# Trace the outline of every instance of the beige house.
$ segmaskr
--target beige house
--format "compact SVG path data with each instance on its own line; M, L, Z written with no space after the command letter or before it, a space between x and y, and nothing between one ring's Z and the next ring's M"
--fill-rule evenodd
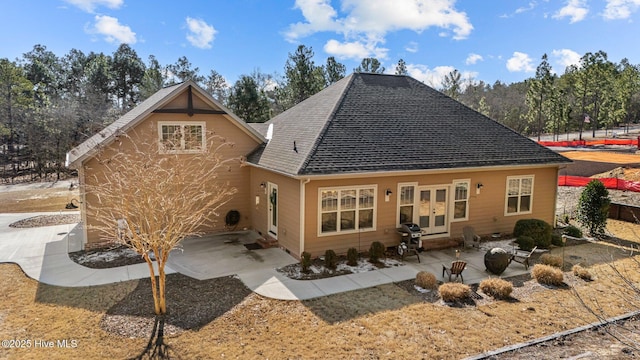
M246 156L246 165L233 170L227 177L240 191L223 212L237 210L240 214L239 228L250 228L297 257L304 251L319 255L329 248L343 254L350 246L365 251L374 240L390 246L399 244L400 236L396 229L404 222L416 223L421 227L423 244L427 248L436 247L449 239L461 237L463 226L472 225L479 234L511 232L516 221L525 218L536 218L554 223L558 169L570 161L410 77L402 76L357 73L350 75L264 124L246 124L195 84L188 82L163 89L95 136L68 153L68 165L79 170L81 186L98 167L93 158L98 148L108 148L119 131L135 131L144 127L149 135L161 140L164 127L202 127L202 131L212 129L237 144L228 156ZM84 198L82 211L86 234L86 247L96 246L101 241L91 230L92 219L86 217L86 205L93 200ZM211 232L224 231L224 220L206 230Z

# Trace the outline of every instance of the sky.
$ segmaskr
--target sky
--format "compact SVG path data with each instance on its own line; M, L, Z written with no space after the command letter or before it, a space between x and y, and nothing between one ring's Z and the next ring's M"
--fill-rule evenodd
M312 48L316 65L324 64L328 56L333 56L351 72L366 57L376 57L389 73L393 73L399 58L404 60L411 76L432 86L439 87L445 75L456 69L468 80L475 81L512 83L533 77L543 54L547 54L554 72L562 74L568 65L577 64L581 56L588 52L605 51L611 61L618 62L626 57L632 64L640 64L640 0L483 0L178 0L22 0L4 1L0 9L0 58L17 59L40 43L60 57L74 49L112 54L122 42L129 44L145 62L153 54L163 66L174 63L183 55L206 76L212 69L223 75L231 85L242 75L256 71L283 76L286 59L301 44Z

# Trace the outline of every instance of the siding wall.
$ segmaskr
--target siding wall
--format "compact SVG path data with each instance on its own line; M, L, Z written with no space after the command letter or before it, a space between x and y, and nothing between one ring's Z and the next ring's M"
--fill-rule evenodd
M229 210L236 209L242 214L237 229L250 228L252 224L250 216L252 211L251 195L246 190L250 185L250 168L241 165L240 158L249 153L259 145L257 141L237 126L226 115L197 114L190 117L186 114L167 114L155 113L127 133L133 137L140 137L152 142L158 140L158 121L182 122L192 122L205 121L207 133L213 132L218 135L233 143L233 147L225 147L224 151L220 153L224 158L235 158L239 160L230 163L229 171L219 171L217 182L226 183L239 190L232 199L219 210L219 217L215 222L205 225L201 230L205 232L214 232L224 230L225 226L225 216ZM86 214L87 236L86 248L96 247L113 240L98 232L94 227L97 223L90 213L86 213L87 205L97 203L96 198L90 194L86 194L83 205ZM80 173L87 185L97 185L101 183L100 179L109 174L103 174L103 168L94 157L83 163ZM165 108L186 107L186 94L175 100ZM204 103L194 95L194 107L203 108ZM132 148L131 143L122 140L122 149L126 151ZM105 154L112 153L116 142L105 149ZM189 157L188 153L179 156ZM210 185L214 186L216 182L212 181ZM203 166L207 166L206 162ZM97 180L93 176L97 176Z
M547 167L545 168L517 168L501 170L389 177L376 177L352 179L311 181L306 187L305 237L304 250L310 252L315 256L321 255L326 249L332 249L338 253L346 253L349 247L354 247L362 251L367 250L373 241L380 241L388 246L397 245L401 237L396 233L398 183L417 182L419 186L451 184L454 179L470 179L469 208L469 221L450 222L450 233L441 237L461 238L462 228L468 225L473 226L478 234L487 235L495 232L510 233L517 220L525 218L538 218L554 224L557 183L557 167ZM375 231L364 231L354 234L318 236L318 217L319 187L361 186L362 185L377 185L376 200L377 204L376 225ZM518 175L534 175L532 214L505 216L506 177ZM389 201L385 202L385 192L387 188L392 190ZM479 194L476 194L476 183L484 184ZM449 188L449 200L453 188ZM449 201L450 211L453 204Z
M279 245L289 252L294 256L299 257L301 252L300 245L300 180L294 179L261 169L252 167L251 170L251 181L248 192L252 198L252 203L251 216L253 220L253 228L263 236L273 238L269 233L269 221L268 216L269 198L267 192L267 187L261 187L262 183L266 184L270 182L278 185L278 225L277 238ZM259 199L259 204L256 205L255 201L256 195Z

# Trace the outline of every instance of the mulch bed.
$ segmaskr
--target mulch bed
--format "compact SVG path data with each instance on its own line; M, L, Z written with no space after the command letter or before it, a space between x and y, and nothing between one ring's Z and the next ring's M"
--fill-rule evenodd
M131 249L123 245L108 248L88 250L83 250L69 253L69 258L80 265L94 269L103 269L144 263L145 261L141 256Z
M18 228L28 228L50 226L56 225L71 224L77 223L81 221L80 214L60 214L58 215L42 215L29 218L18 221L13 223L9 225L9 227Z
M219 317L230 311L252 293L237 277L230 276L206 280L199 280L177 273L166 275L166 284L167 314L165 318L165 335L175 335L187 330L197 330ZM138 286L118 303L109 309L100 322L100 327L105 331L125 337L150 337L155 318L153 311L154 307L150 279L140 279Z

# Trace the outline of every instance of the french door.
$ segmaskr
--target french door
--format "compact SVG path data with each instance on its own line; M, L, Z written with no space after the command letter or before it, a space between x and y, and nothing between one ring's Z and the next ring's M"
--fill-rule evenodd
M448 209L448 186L425 186L419 188L419 203L418 211L419 225L426 235L440 234L447 233L449 228Z

